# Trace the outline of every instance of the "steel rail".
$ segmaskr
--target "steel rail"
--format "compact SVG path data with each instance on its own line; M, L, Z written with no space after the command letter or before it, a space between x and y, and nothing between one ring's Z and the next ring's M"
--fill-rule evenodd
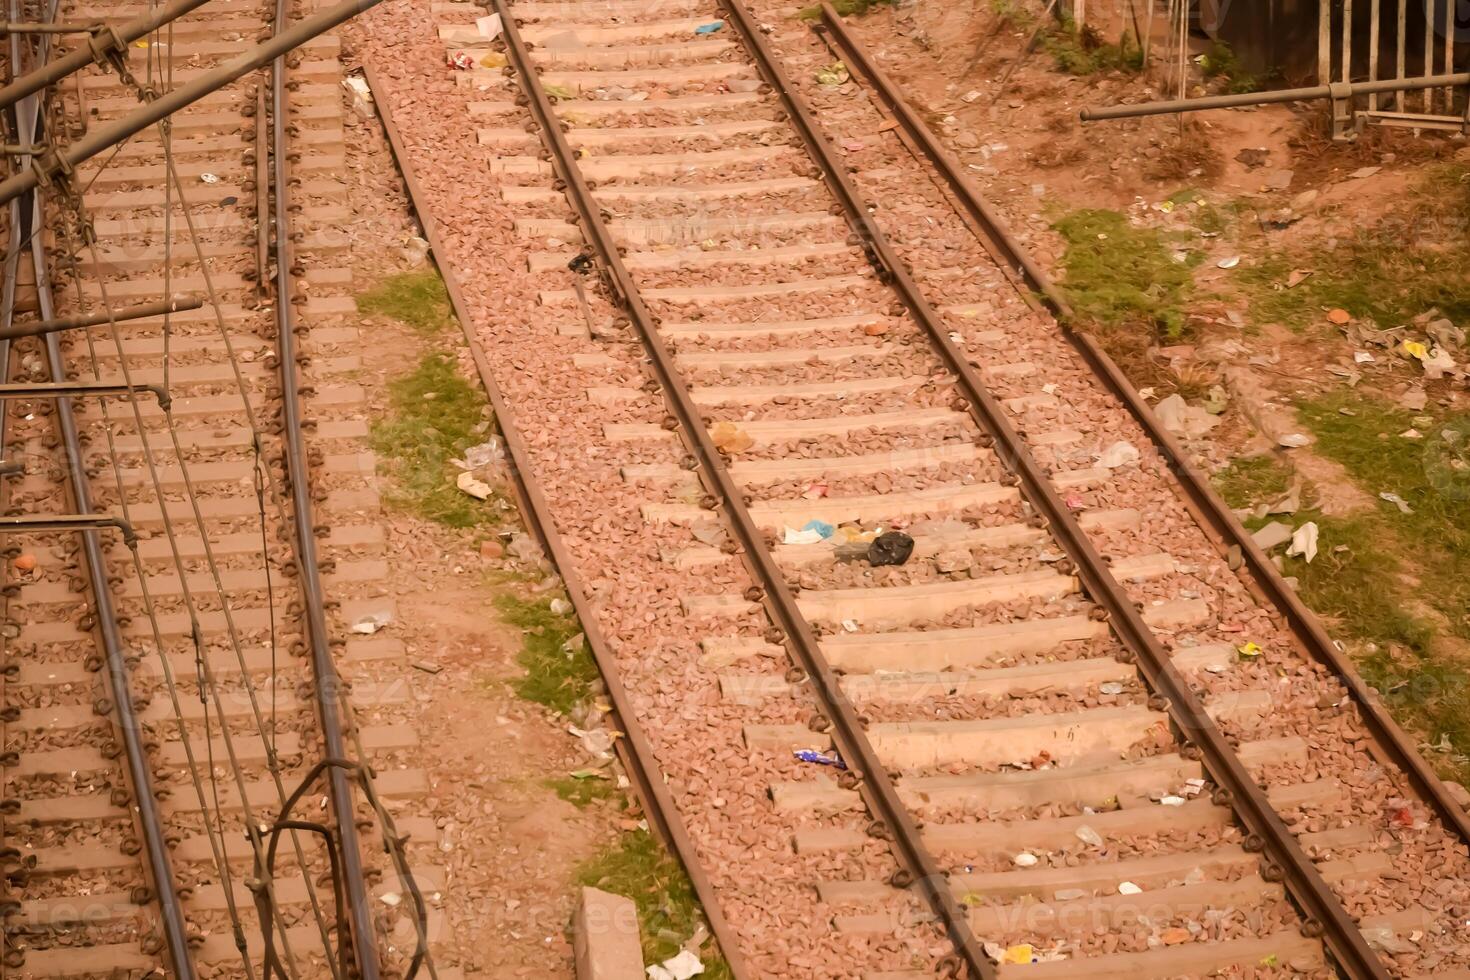
M209 0L174 0L107 32L103 36L91 38L88 44L56 59L50 61L0 88L0 109L8 108L23 98L36 93L93 63L103 63L112 55L126 59L128 45L176 19L204 5Z
M753 976L739 950L735 932L719 905L710 876L699 863L697 850L657 766L656 756L621 679L612 645L599 624L596 612L571 554L554 521L552 508L533 472L529 448L498 385L484 347L476 333L471 310L453 267L449 264L439 226L423 202L427 201L385 96L386 90L371 64L363 64L363 73L431 252L439 262L439 270L507 450L520 513L561 578L600 675L612 710L610 721L624 735L614 743L653 831L678 857L703 908L704 915L734 980L745 980Z
M316 701L326 759L348 758L340 706L348 692L334 665L313 515L309 461L304 442L294 316L290 195L285 53L270 64L270 100L274 235L275 297L279 375L281 380L284 457L294 519L293 542L306 621ZM352 947L358 980L379 980L381 974L372 907L368 895L351 784L341 767L333 767L328 777L328 789L341 856L344 895L348 905ZM274 36L286 38L306 25L284 32L287 1L275 0ZM379 0L354 0L335 9L367 9ZM310 37L341 21L327 17L327 27L312 30ZM345 937L338 937L339 945L345 946Z
M1078 327L1064 292L1043 270L924 121L903 98L900 90L853 38L830 4L824 4L824 22L852 65L863 73L914 143L947 182L955 199L974 221L986 229L988 241L1001 251L1004 261L1022 270L1029 285L1042 297L1056 317L1065 336L1108 391L1120 400L1145 432L1185 493L1185 503L1222 550L1238 548L1253 580L1269 603L1283 614L1294 637L1307 655L1328 668L1344 685L1365 726L1420 796L1465 843L1470 844L1470 817L1385 708L1377 691L1368 685L1331 637L1318 616L1310 610L1201 472L1191 464L1177 440L1163 426L1118 365L1093 336Z
M97 629L103 647L106 670L124 750L127 773L133 789L134 807L161 921L164 946L173 978L192 980L198 976L190 950L187 924L165 835L163 818L153 786L152 765L143 742L143 726L133 701L127 659L131 654L123 639L108 580L106 560L97 531L81 531L83 557L95 605ZM74 503L79 515L95 515L78 430L70 399L62 398L56 402L57 423L61 433ZM47 320L54 317L43 234L32 237L32 256L41 314ZM49 332L44 338L49 373L56 382L64 382L67 373L57 334ZM34 202L32 220L39 222L43 213L39 199Z
M51 319L0 327L0 340L9 340L95 326L117 323L175 312L199 309L205 304L201 297L177 296L172 299L135 305L115 310L110 317L106 311L90 314L64 316Z
M1179 732L1199 750L1202 763L1251 834L1267 850L1273 863L1265 869L1270 877L1284 876L1288 890L1306 914L1310 932L1321 928L1336 959L1351 977L1386 979L1389 974L1334 893L1274 809L1160 643L1062 499L997 400L954 340L871 214L878 207L863 200L798 90L789 83L773 51L740 0L721 0L759 61L763 74L781 96L794 123L843 206L854 229L865 238L871 260L887 278L957 378L965 401L1055 538L1073 563L1084 590L1101 608Z
M896 885L918 884L973 977L991 980L998 975L969 926L965 910L955 898L937 863L922 843L917 824L898 794L896 786L867 738L859 716L821 652L817 635L798 609L795 596L744 501L744 494L724 463L629 270L623 260L560 125L506 0L491 0L500 15L511 60L521 80L542 137L566 186L566 194L580 217L580 230L597 254L612 294L625 310L647 353L678 428L692 445L696 469L714 495L706 502L711 509L722 508L734 529L756 582L750 597L767 600L772 618L791 645L823 709L811 724L828 731L849 768L844 777L866 796L871 811L890 831L902 865Z
M152 764L143 741L143 727L132 696L127 647L123 639L109 583L106 560L97 530L81 530L82 556L95 605L96 632L103 648L104 664L125 759L125 770L133 791L134 811L143 849L146 870L158 908L165 958L177 980L195 980L198 976L189 945L188 925L174 872L160 807L153 786ZM18 205L10 212L23 218L17 241L29 241L39 313L43 320L55 319L44 235L39 233L44 214L42 193L16 195ZM71 399L61 397L56 403L57 425L61 435L76 516L97 519ZM0 104L0 111L9 112L17 138L34 143L43 119L33 90ZM44 335L47 366L54 382L66 381L65 364L56 332ZM18 63L19 37L11 37L12 71ZM18 12L18 4L11 0L12 20Z
M1400 79L1388 79L1365 82L1342 82L1303 88L1163 101L1096 108L1090 107L1080 110L1080 119L1085 122L1102 121L1194 111L1243 107L1325 99L1342 100L1361 95L1377 94L1470 85L1470 72Z
M52 151L35 160L31 167L0 182L0 204L43 183L68 174L79 164L103 152L250 72L268 65L306 42L375 6L383 0L346 0L337 5L303 20L222 65L207 72L185 85L179 86L115 122L93 129L60 151Z
M1307 917L1306 928L1314 933L1320 927L1325 943L1342 970L1352 977L1388 978L1389 974L1350 915L1269 802L1263 789L1253 780L1134 605L1054 490L1009 421L999 416L1007 452L1013 456L1035 501L1042 505L1052 530L1076 565L1089 593L1108 612L1111 625L1133 654L1152 691L1166 699L1172 721L1200 751L1205 768L1226 795L1219 802L1229 804L1281 874L1289 894ZM847 56L869 78L894 116L953 186L968 184L894 86L845 29L829 3L824 3L823 20ZM994 236L1007 242L1018 266L1039 273L1030 260L1021 262L1023 251L976 193L971 193L972 216L989 226ZM952 364L961 368L967 391L980 383L961 353L955 350L937 323L931 328ZM1055 285L1043 275L1036 281L1044 296L1065 303Z

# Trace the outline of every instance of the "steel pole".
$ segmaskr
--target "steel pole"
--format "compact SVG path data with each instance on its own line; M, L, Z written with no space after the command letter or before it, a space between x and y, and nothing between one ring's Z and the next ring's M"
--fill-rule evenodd
M41 184L42 172L49 179L54 172L65 172L130 137L158 123L167 117L248 73L265 66L310 40L378 4L382 0L348 0L305 20L189 83L165 94L111 125L94 130L55 154L39 161L31 168L0 183L0 205Z
M26 96L34 94L99 60L104 47L94 46L96 38L89 43L16 79L0 90L0 109L7 108ZM176 0L116 28L112 32L122 44L121 54L126 57L127 45L166 24L204 5L208 0ZM109 35L103 34L104 38L111 40Z
M1340 99L1370 94L1470 85L1470 72L1417 78L1389 79L1356 83L1340 83L1260 93L1249 93L1096 108L1084 108L1079 117L1083 122L1110 120L1214 109L1233 108L1323 99Z
M0 341L47 334L117 322L117 323L175 312L199 309L205 304L201 297L177 296L170 300L141 304L116 310L111 313L105 312L67 316L51 319L0 327Z

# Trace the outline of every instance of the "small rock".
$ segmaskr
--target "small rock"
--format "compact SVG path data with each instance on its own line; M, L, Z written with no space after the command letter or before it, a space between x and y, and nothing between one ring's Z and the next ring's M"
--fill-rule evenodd
M480 554L483 559L498 559L504 556L505 552L504 546L498 541L494 539L488 539L480 545Z
M1252 537L1255 542L1263 551L1267 551L1291 540L1294 530L1288 525L1274 520L1253 533Z

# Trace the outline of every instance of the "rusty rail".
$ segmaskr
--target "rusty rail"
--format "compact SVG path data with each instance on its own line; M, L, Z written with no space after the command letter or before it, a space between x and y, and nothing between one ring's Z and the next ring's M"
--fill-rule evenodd
M706 920L734 980L749 980L753 975L739 951L735 932L719 906L712 882L699 861L698 853L658 768L654 750L636 715L619 674L617 660L570 553L552 517L552 508L532 471L530 452L495 378L487 354L476 333L468 302L452 266L440 261L439 271L507 449L520 513L561 578L605 688L612 711L610 721L624 734L614 745L653 830L679 859L703 908ZM363 72L413 206L433 255L442 261L447 254L437 223L420 202L426 199L384 95L386 91L371 65L363 64Z
M1470 843L1470 821L1445 787L1325 630L1319 618L1306 607L1202 474L1189 464L1177 442L1163 427L1115 362L1091 335L1076 328L1064 293L1028 255L1008 227L901 94L899 90L847 30L830 3L824 2L822 24L850 64L868 79L876 93L913 142L946 181L959 205L980 225L1005 260L1023 271L1026 279L1056 315L1064 333L1108 391L1120 400L1145 432L1184 490L1189 508L1222 550L1238 548L1255 582L1270 603L1283 614L1296 641L1309 656L1328 667L1343 684L1368 729L1421 796L1462 839ZM1385 976L1376 955L1366 964L1358 954L1345 963L1346 954L1362 946L1361 933L1348 917L1339 916L1335 922L1313 917L1325 929L1329 947L1345 970L1353 969L1353 960L1374 972L1354 975ZM1315 873L1298 880L1287 865L1288 887L1300 904L1302 887L1326 886ZM1287 829L1275 819L1273 832L1289 836ZM1268 849L1278 842L1268 837Z

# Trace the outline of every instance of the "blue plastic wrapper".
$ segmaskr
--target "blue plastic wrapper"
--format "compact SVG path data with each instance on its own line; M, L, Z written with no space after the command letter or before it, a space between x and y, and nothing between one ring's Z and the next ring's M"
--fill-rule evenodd
M812 530L817 532L824 539L830 538L835 532L835 526L815 519L803 526L802 530Z
M810 749L803 749L794 751L794 757L800 761L815 764L833 766L840 769L847 769L846 764L835 751L826 753Z
M717 21L704 24L695 29L696 35L709 35L721 30L724 26L724 21Z

